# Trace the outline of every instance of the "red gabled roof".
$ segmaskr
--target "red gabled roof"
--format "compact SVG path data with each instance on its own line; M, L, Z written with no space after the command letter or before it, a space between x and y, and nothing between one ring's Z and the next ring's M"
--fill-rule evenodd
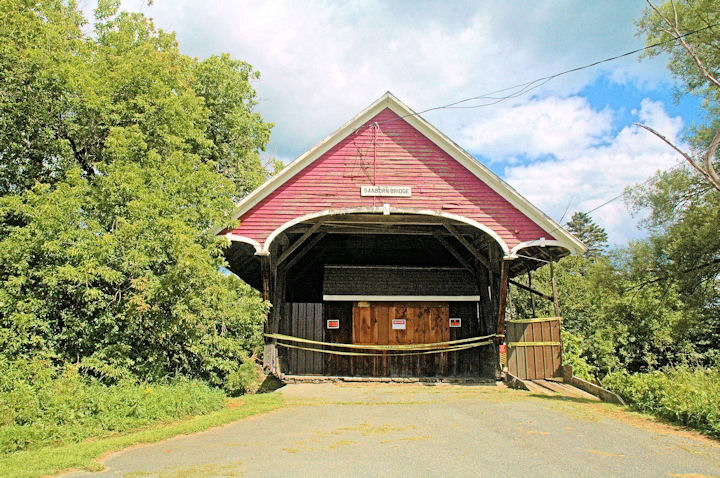
M582 253L585 246L475 159L390 94L386 94L337 131L301 156L239 203L233 218L240 219L240 225L231 231L220 231L232 239L252 243L260 253L268 251L270 240L288 224L327 214L329 210L359 210L381 213L389 205L390 213L413 212L459 218L483 230L495 238L507 254L537 242L564 247L574 253ZM360 194L361 185L411 186L411 197L365 197Z

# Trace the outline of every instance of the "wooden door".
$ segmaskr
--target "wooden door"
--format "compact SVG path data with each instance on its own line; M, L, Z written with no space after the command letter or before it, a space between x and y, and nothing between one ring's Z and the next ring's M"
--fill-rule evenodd
M434 343L448 341L450 337L448 304L443 302L355 302L353 306L353 343L360 344L394 345ZM431 376L444 375L447 358L444 353L402 357L392 356L385 353L378 357L357 357L352 360L352 375L373 376ZM393 321L399 321L394 329Z

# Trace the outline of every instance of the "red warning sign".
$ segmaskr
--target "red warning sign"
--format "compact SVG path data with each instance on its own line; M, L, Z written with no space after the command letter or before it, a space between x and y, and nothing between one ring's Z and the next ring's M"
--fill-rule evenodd
M499 347L499 353L501 354L505 354L507 352L507 348L506 344L500 344Z
M450 318L449 321L449 326L452 327L461 327L461 318Z
M329 319L331 320L327 320L327 329L339 329L339 320L335 319Z
M406 320L404 319L393 319L392 322L392 329L395 330L405 330L406 328Z

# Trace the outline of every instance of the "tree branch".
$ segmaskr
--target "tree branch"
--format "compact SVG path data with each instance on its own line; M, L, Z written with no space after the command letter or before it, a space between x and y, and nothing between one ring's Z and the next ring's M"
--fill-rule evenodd
M703 77L704 77L711 83L720 88L720 81L709 72L702 61L692 48L686 41L679 29L679 24L678 15L674 3L671 4L675 13L675 23L674 23L664 15L660 11L650 0L645 0L648 4L656 13L673 31L672 36L679 40L681 44L697 65Z
M720 181L716 182L713 179L710 173L705 171L702 167L698 165L692 157L678 147L663 135L650 127L639 123L633 123L636 125L650 132L659 138L683 156L691 166L712 182L714 186L720 190ZM720 137L716 134L716 139L720 141ZM717 143L714 148L717 148Z
M704 162L705 168L708 174L710 181L715 185L718 190L720 190L720 175L716 172L712 163L712 159L714 156L720 144L720 129L719 127L714 136L706 153Z

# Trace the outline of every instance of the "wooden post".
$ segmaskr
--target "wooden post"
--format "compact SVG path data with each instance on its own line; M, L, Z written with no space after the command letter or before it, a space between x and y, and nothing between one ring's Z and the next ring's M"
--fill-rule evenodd
M497 322L497 329L496 333L500 336L505 334L505 321L508 286L509 262L505 259L502 263L500 283L499 304ZM503 342L504 337L497 337L497 342L498 344Z
M559 305L557 288L555 279L553 263L551 262L549 263L550 269L551 281L552 287L553 301L555 316L557 317L561 317L561 313Z
M505 321L507 298L508 288L509 262L505 260L502 260L500 276L500 288L498 296L498 311L496 332L497 336L494 348L495 354L496 374L499 378L502 373L502 365L501 365L499 345L505 342Z
M261 256L261 268L262 292L263 300L270 301L272 296L272 266L270 256ZM276 364L276 356L277 352L275 340L266 338L264 339L263 368L266 374L274 373ZM273 333L274 327L273 315L274 313L272 307L267 316L264 329L265 333Z
M274 284L271 314L272 313L272 319L271 329L272 333L278 333L280 329L280 323L283 319L288 320L282 316L285 309L286 271L282 266L274 266ZM273 372L277 377L281 377L282 373L280 361L280 352L276 344L274 338L272 344L275 349L274 356Z
M535 298L533 294L531 294L531 305L533 318L537 316L536 311L536 307ZM528 271L528 286L532 291L532 280L531 271Z

